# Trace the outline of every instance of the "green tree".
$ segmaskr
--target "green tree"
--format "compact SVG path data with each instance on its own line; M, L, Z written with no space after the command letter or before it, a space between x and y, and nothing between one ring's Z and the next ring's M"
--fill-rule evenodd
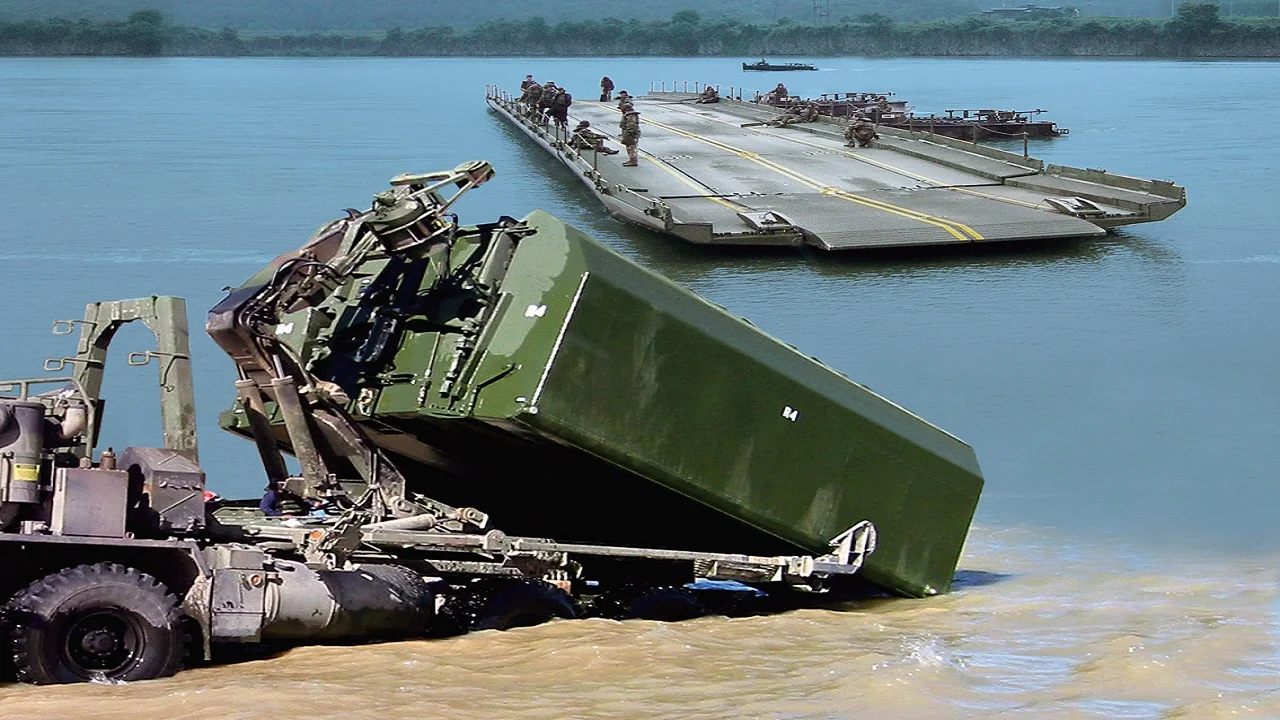
M135 23L150 24L159 27L163 25L164 21L164 16L159 10L153 9L144 9L132 13L128 18L127 23L131 24Z
M858 24L862 24L874 29L885 29L893 25L893 18L881 13L870 13L857 16L855 20Z
M701 22L701 16L697 11L689 9L683 9L673 14L670 20L674 23L687 23L696 25Z
M1176 17L1169 21L1166 29L1171 35L1184 41L1192 42L1206 40L1214 30L1221 28L1224 24L1219 15L1219 6L1215 3L1185 3L1178 6Z
M164 18L162 13L153 9L145 9L132 13L120 31L120 38L127 54L141 56L157 56L161 54L163 46L163 26Z

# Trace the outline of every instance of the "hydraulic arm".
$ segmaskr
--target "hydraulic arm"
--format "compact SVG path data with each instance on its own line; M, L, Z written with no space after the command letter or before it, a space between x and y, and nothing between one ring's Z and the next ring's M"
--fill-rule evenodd
M207 331L235 361L241 378L237 384L239 400L265 468L269 490L335 506L351 513L350 525L398 519L402 527L460 530L485 526L486 515L470 508L454 508L407 491L404 476L352 419L347 409L352 399L335 383L315 379L297 350L278 338L292 327L284 318L304 312L332 324L321 305L337 293L360 293L369 286L354 275L357 269L374 258L402 264L437 261L445 266L458 230L457 217L448 211L461 195L493 177L493 168L488 162L474 161L443 172L399 176L392 181L392 189L377 195L370 211L347 210L348 216L324 226L304 247L280 257L210 311ZM270 429L272 413L283 421L287 445L299 461L300 475L290 476L280 452L281 439ZM450 185L456 188L450 196L444 194Z

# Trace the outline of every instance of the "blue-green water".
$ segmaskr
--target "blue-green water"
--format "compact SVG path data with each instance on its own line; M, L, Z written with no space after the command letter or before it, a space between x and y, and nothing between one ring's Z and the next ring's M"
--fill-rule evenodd
M79 317L86 301L157 294L186 295L197 327L222 293L348 206L362 206L398 172L441 169L475 157L493 161L499 176L460 203L464 223L545 208L972 443L988 478L965 568L1015 577L938 602L966 602L972 625L918 630L950 640L990 643L991 678L972 680L975 658L927 694L963 686L986 699L985 683L1015 682L1002 702L974 699L960 715L1022 708L1072 716L1166 717L1179 708L1219 709L1211 695L1188 699L1152 680L1152 700L1126 696L1127 674L1118 670L1104 694L1087 681L1026 680L1024 660L1053 676L1058 660L1079 665L1114 648L1085 629L1116 625L1116 637L1157 637L1179 653L1205 636L1167 629L1213 610L1221 592L1236 599L1218 614L1262 645L1203 658L1206 667L1240 655L1244 674L1223 680L1183 669L1196 682L1232 688L1241 706L1279 714L1276 696L1249 684L1250 673L1276 676L1274 561L1280 557L1280 388L1276 321L1280 283L1280 201L1276 197L1280 73L1272 63L1226 62L822 59L817 73L747 74L731 59L157 59L5 59L0 69L0 376L37 374L42 359L74 353L73 343L48 333L52 319ZM602 73L636 94L655 81L698 81L765 89L782 78L794 94L891 90L926 112L962 107L1043 108L1071 135L1032 144L1032 154L1052 162L1175 181L1188 188L1189 206L1166 222L1131 227L1101 240L874 255L831 255L813 251L723 252L683 246L612 221L577 182L485 111L484 84L516 85L526 72L590 98ZM223 495L256 494L262 483L252 446L216 430L216 414L233 399L231 364L202 333L194 338L203 463ZM125 332L109 376L106 445L158 443L153 370L126 368L124 351L145 347L146 334ZM846 716L839 693L830 701L760 706L762 713L795 717ZM1078 604L1106 615L1073 619L1054 636L1029 606L1067 608ZM1153 591L1168 597L1149 601L1140 629L1125 624L1127 601ZM1114 577L1159 577L1159 591ZM1003 628L993 615L1037 617ZM1028 632L1062 653L1026 645ZM675 718L692 706L662 705ZM879 697L869 707L898 708L896 703Z

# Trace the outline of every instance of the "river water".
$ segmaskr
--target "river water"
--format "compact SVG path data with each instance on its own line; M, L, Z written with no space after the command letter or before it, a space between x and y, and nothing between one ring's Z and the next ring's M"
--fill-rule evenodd
M1188 188L1189 206L1166 222L1133 227L1093 241L847 256L804 250L716 252L676 244L611 220L577 182L485 111L484 84L515 86L527 71L589 99L602 73L636 94L653 81L697 81L765 89L779 77L740 72L737 59L0 59L0 376L36 375L43 359L74 353L74 343L48 334L51 319L78 317L87 301L159 294L186 295L195 322L232 286L348 206L362 207L395 173L445 168L476 157L493 161L498 177L459 204L464 223L547 209L967 440L977 449L988 482L952 595L741 619L705 618L685 623L581 621L443 640L294 650L280 657L186 672L175 678L126 686L0 687L0 718L205 718L595 717L946 718L967 717L1157 718L1280 717L1279 529L1280 387L1276 374L1280 227L1274 123L1280 116L1280 76L1274 63L1044 60L821 59L822 72L786 75L791 92L893 91L926 112L962 107L1045 108L1071 135L1032 144L1032 154L1053 162L1176 181ZM231 363L200 333L194 342L203 461L214 489L228 496L255 494L262 482L251 445L216 431L216 414L233 398ZM104 445L159 443L154 370L126 368L125 351L146 348L146 331L128 329L116 343Z

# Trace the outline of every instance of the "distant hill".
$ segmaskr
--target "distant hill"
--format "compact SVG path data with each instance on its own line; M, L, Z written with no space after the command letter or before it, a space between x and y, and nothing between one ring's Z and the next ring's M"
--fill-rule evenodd
M358 34L444 25L465 28L497 20L521 21L540 16L550 23L608 19L662 20L681 10L693 9L705 20L727 17L748 23L765 24L788 20L803 24L817 24L879 13L897 21L930 21L962 17L985 9L1025 5L1035 0L644 0L371 0L115 0L0 0L0 22L59 17L68 19L121 20L140 9L150 8L162 11L168 23L211 29L229 27L246 33L329 33ZM1169 18L1173 6L1185 0L1041 0L1034 4L1077 7L1083 15ZM1280 11L1280 0L1234 0L1223 5L1223 15L1267 16Z
M611 18L649 20L666 19L679 10L694 9L706 20L726 16L750 23L771 23L784 18L805 24L879 12L896 20L932 20L962 16L1000 1L966 0L818 0L816 12L814 0L561 0L204 0L195 3L190 0L0 0L0 21L53 18L108 20L122 19L138 9L153 8L162 12L169 23L208 28L229 27L248 32L325 32L362 33L399 27L407 29L437 25L468 27L495 20L525 20L539 15L551 23Z

